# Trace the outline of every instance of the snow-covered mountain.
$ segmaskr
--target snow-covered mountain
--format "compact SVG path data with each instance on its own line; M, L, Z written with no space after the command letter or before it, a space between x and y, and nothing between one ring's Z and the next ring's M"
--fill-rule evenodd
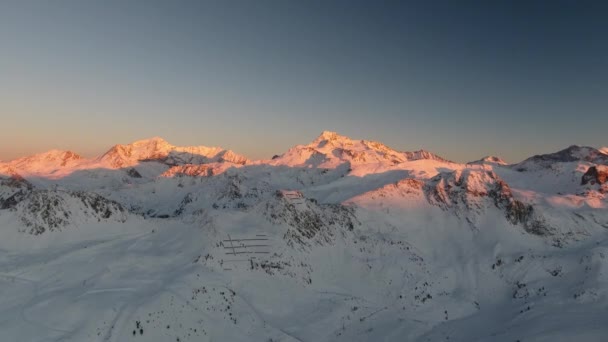
M203 164L213 162L220 162L224 161L239 164L245 164L248 159L231 151L216 147L197 146L181 147L173 146L163 139L155 136L154 138L137 141L127 145L116 145L99 158L101 164L110 166L114 168L122 168L135 165L143 161L158 161L171 165L194 164Z
M18 159L0 164L0 170L9 168L20 174L47 179L60 179L75 173L93 173L97 171L122 169L131 176L137 175L136 171L141 168L146 172L156 173L166 171L169 167L187 165L198 165L216 163L229 163L240 165L248 164L248 159L231 151L219 147L191 146L182 147L172 145L158 136L150 139L141 140L125 145L118 144L112 147L101 156L90 159L86 159L71 151L54 150Z
M426 151L400 152L378 142L352 139L333 132L324 132L309 144L299 145L270 160L251 161L231 151L213 147L177 147L158 137L113 147L100 157L85 159L72 152L52 151L0 164L0 340L14 341L378 341L602 341L608 332L605 315L608 305L608 155L601 149L573 146L555 153L534 156L511 166L495 156L464 164L452 162Z
M91 222L110 221L123 223L127 219L125 209L118 203L106 199L99 195L92 193L50 190L38 190L13 195L5 201L3 207L16 213L23 226L23 230L31 234L37 235L49 231L60 230L72 226L76 230L78 226Z
M519 171L525 171L546 168L550 168L558 163L579 162L587 162L597 164L608 164L608 155L595 148L591 147L573 145L565 149L554 153L533 156L517 164L512 166Z
M480 164L478 165L488 164L493 165L491 164L498 165L507 165L507 163L502 159L498 157L494 156L486 156L486 157L467 163L470 164Z
M50 151L14 160L5 164L4 168L10 168L19 172L30 174L41 174L50 175L61 170L68 170L73 168L83 161L83 158L79 155L71 151L51 150Z
M340 164L347 163L354 165L370 164L395 165L408 161L424 159L446 161L442 158L431 153L423 150L412 152L398 152L379 142L364 140L354 140L334 132L325 131L310 144L296 146L288 151L284 154L273 159L269 164L274 165L301 166L307 167L333 168Z

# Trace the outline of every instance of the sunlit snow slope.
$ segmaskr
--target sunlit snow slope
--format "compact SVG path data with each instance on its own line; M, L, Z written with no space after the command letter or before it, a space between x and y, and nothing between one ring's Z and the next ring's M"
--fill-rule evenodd
M270 160L253 161L220 147L177 147L159 137L115 146L98 158L86 159L73 152L56 150L0 164L0 341L481 341L605 341L608 334L608 155L606 149L572 146L558 152L534 156L512 166L495 156L464 164L455 163L427 151L401 152L374 141L356 140L331 132L324 132L309 144L296 146Z

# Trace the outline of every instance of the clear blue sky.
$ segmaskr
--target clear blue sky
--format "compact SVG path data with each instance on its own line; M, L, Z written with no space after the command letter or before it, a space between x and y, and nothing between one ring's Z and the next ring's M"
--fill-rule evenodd
M0 160L53 148L70 149L89 156L104 152L110 145L160 135L173 144L224 146L253 158L271 157L298 143L308 143L323 130L333 130L352 137L379 140L398 150L426 149L461 162L492 153L514 162L533 154L553 151L575 144L608 146L608 1L321 1L261 0L175 1L133 0L85 1L5 0L0 3Z

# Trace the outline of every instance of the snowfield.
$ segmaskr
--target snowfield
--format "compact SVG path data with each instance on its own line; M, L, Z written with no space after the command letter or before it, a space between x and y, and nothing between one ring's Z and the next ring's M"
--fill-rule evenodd
M176 147L159 138L115 146L98 158L86 159L71 151L52 151L0 164L0 341L429 341L606 341L608 330L608 150L575 146L510 165L497 157L487 157L465 164L455 163L427 151L399 152L377 142L351 139L332 132L324 132L308 145L299 145L270 160L251 161L231 151L216 147Z

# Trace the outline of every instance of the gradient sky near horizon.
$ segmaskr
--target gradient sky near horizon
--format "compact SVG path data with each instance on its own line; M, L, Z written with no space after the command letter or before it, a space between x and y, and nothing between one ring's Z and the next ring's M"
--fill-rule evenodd
M534 154L552 152L573 145L608 146L608 1L451 1L215 0L186 1L128 0L86 1L2 0L0 4L0 161L53 148L68 149L89 156L100 154L112 145L159 135L175 145L225 146L251 158L267 158L297 144L310 143L322 130L332 130L351 137L381 141L398 150L426 149L456 161L469 161L492 153L514 163Z

